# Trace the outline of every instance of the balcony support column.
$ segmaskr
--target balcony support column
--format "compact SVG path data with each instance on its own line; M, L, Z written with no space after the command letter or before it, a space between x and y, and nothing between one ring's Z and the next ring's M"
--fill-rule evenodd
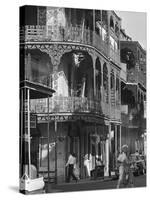
M104 94L103 81L103 68L104 62L105 61L101 60L101 99L104 103Z
M120 150L120 154L121 152L122 140L121 136L122 138L121 129L121 125L119 125L119 129L120 139L120 146L119 144Z
M93 85L94 89L93 87L94 91L94 97L96 97L96 71L95 66L96 60L96 56L94 56L96 55L92 56L93 66Z
M28 52L27 57L25 60L25 66L28 66L26 67L25 68L25 79L28 80L32 81L31 78L31 73L32 75L31 70L31 54L29 53Z
M110 145L109 146L110 142L110 137L111 125L108 125L108 131L105 145L106 157L106 161L104 175L106 177L110 176L109 175L109 159Z
M117 165L117 150L118 144L117 146L118 142L117 143L118 139L117 133L118 135L117 129L117 125L115 125L115 168Z

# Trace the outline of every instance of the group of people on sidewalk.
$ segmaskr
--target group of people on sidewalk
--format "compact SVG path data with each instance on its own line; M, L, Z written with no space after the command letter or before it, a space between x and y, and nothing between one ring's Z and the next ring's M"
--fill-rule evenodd
M67 182L71 182L70 181L71 178L77 182L79 179L79 166L78 166L76 157L75 153L70 153L68 159L67 164L66 162L66 167L68 167L68 173ZM83 166L84 164L85 177L91 177L92 175L92 171L97 167L102 165L102 163L101 159L96 157L96 162L94 166L94 167L93 169L92 160L92 156L87 154L84 157L84 161Z
M117 188L120 188L123 184L123 187L129 186L129 184L131 188L132 187L134 186L133 175L133 170L134 164L129 154L128 147L128 145L123 145L122 147L122 151L119 155L117 159L117 161L119 169L119 177L117 185ZM66 167L68 167L68 175L67 182L70 182L71 177L77 182L79 179L79 169L77 165L76 155L74 153L70 153L68 160L67 164L66 162ZM84 160L84 165L86 169L86 173L89 178L91 175L90 164L89 166L90 160L88 159L88 155L85 155ZM100 165L102 164L101 160L97 159L97 166L98 164Z

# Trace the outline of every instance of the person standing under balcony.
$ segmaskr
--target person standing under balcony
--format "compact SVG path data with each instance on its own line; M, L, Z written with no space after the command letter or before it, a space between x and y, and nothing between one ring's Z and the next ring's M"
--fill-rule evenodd
M76 183L78 179L74 174L74 170L76 167L76 157L74 153L70 153L69 157L68 158L68 162L66 164L66 168L68 165L68 176L67 181L70 182L70 178L72 177L75 181L76 179Z
M117 159L117 161L119 165L119 177L117 185L117 188L120 188L121 184L124 184L125 180L128 179L128 171L127 173L128 167L128 159L127 155L128 149L128 145L123 145L122 148L122 152Z
M91 176L90 171L90 160L88 159L88 155L87 153L84 157L84 163L85 173L85 177L90 177Z

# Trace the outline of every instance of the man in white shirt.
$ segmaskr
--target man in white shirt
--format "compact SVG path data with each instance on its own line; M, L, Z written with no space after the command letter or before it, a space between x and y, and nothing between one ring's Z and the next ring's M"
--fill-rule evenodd
M66 163L66 168L68 166L69 167L68 170L68 182L70 182L71 175L73 179L76 180L77 183L77 179L78 180L76 176L75 176L73 171L76 166L76 158L74 153L70 153L67 164Z
M117 186L118 189L120 186L122 182L123 184L124 175L126 168L126 167L128 164L128 160L127 156L128 146L127 145L123 145L122 148L122 152L117 159L117 161L119 165L119 178Z

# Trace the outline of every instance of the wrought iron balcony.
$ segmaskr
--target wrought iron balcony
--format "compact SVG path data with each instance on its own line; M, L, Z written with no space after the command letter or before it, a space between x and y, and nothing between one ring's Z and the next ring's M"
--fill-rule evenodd
M102 52L107 56L108 56L108 42L103 40L102 37L89 29L86 29L81 26L77 26L73 27L73 26L66 27L66 29L63 28L59 26L55 27L51 26L31 26L25 25L27 26L21 27L20 32L20 38L21 42L37 42L35 41L42 42L49 42L53 41L66 42L74 42L82 44L90 45L95 47Z
M116 51L109 46L111 46L107 40L109 40L107 38L104 40L101 35L99 35L95 32L89 29L84 28L80 25L76 26L70 26L65 28L65 29L59 26L56 27L52 26L38 26L40 25L32 26L27 25L25 26L20 28L20 38L21 42L49 42L53 41L66 42L73 42L93 46L99 50L106 56L110 56L110 57L115 63L119 64L120 60L119 50Z
M52 113L88 113L99 115L109 116L109 104L106 104L103 102L95 100L91 100L87 98L75 97L63 97L59 96L61 97L54 97L49 99L49 112ZM43 114L41 113L47 113L48 111L47 99L39 99L37 100L32 100L31 103L31 112Z

